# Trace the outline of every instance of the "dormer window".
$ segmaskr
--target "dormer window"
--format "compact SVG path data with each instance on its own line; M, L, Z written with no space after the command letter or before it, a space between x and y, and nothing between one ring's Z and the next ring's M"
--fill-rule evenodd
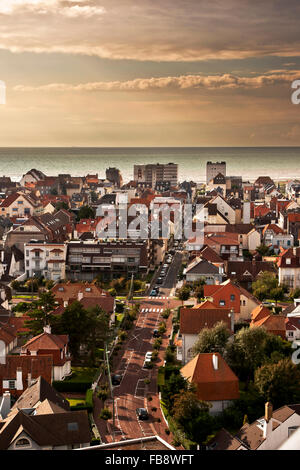
M15 447L31 447L30 441L28 439L24 438L21 438L17 440L15 444Z
M290 266L291 262L291 258L286 258L286 264L289 264Z

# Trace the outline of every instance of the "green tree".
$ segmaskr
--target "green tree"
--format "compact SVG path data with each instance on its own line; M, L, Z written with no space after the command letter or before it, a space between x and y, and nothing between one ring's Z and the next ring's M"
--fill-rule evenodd
M77 215L77 220L93 218L95 217L95 213L94 209L89 206L86 206L88 205L80 207L80 208Z
M31 334L35 336L43 332L43 328L47 325L52 326L55 321L54 316L52 313L56 306L56 302L54 294L51 291L39 293L39 298L31 303L31 309L26 315L31 318L23 323L29 329Z
M109 332L109 316L100 306L96 305L96 306L88 308L86 311L86 319L85 334L83 335L82 342L86 347L86 348L89 353L89 357L91 365L94 365L96 360L96 352L97 348L104 348L104 343L108 340Z
M256 250L261 256L265 256L269 255L269 253L270 251L268 246L267 246L263 243L257 247Z
M175 373L173 372L170 376L168 380L165 380L165 384L162 387L162 399L166 406L167 410L171 413L173 409L174 405L174 397L179 394L183 391L188 389L188 384L185 378L179 373Z
M236 334L233 342L228 342L227 344L225 356L227 362L241 380L246 380L248 384L253 377L255 369L263 364L266 358L266 351L267 341L270 335L264 328L258 327L251 328L241 328Z
M187 438L197 443L202 444L206 439L208 435L212 433L214 421L212 417L209 413L209 404L203 401L199 401L194 390L183 391L174 397L174 411L173 416L177 423L179 428L184 432Z
M300 369L294 364L293 364L290 358L285 358L274 364L266 364L256 370L254 383L259 392L263 397L265 401L271 401L275 408L288 404L298 403L300 399Z
M179 289L177 294L180 301L181 300L182 302L182 306L184 302L190 298L190 292L191 288L188 286L185 285Z
M68 210L69 208L68 204L66 202L62 201L55 203L55 210L58 211L62 209Z
M193 353L195 357L198 353L202 353L219 352L222 356L225 350L228 339L230 337L230 333L227 326L224 322L219 322L212 328L206 328L202 329L198 336L198 338L193 348Z
M278 288L278 280L274 274L266 271L259 275L257 280L253 283L252 288L254 296L258 298L258 299L262 301L270 297L270 292L275 289Z
M68 305L65 309L61 316L58 328L61 333L69 335L69 345L70 351L72 355L75 359L78 359L80 350L80 346L83 342L85 338L86 333L87 321L87 312L79 301L75 301Z

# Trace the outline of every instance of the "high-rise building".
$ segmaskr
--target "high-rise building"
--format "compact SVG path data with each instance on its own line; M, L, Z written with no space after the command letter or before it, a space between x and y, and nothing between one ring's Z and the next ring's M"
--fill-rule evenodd
M141 183L145 183L153 188L157 185L157 183L161 184L163 182L169 182L171 186L177 186L178 180L178 165L173 163L163 164L156 163L158 164L134 165L134 181Z
M207 184L216 176L220 173L225 177L226 177L226 162L209 162L211 161L207 162L206 173L206 184Z

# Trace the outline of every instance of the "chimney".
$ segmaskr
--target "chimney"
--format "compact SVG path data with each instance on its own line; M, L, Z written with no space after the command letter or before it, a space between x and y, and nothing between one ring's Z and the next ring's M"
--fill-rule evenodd
M45 325L47 326L44 326L43 331L44 329L44 333L51 334L51 326L49 325Z
M213 366L214 370L218 370L218 356L215 354L213 354L212 358Z
M81 292L79 292L78 295L78 301L80 301L83 297L83 293Z
M20 367L18 367L16 373L16 390L23 390L23 385L22 372L22 368Z
M11 396L9 391L5 391L7 392L4 392L2 398L2 402L0 399L0 417L3 421L5 419L10 411L11 407Z
M273 407L271 403L269 402L268 401L265 405L265 419L263 433L263 437L266 438L269 436L272 431L272 421Z

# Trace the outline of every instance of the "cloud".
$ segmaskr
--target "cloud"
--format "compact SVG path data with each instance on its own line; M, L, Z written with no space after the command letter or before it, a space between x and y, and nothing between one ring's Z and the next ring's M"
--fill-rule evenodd
M282 70L266 73L258 76L244 77L231 74L213 75L189 75L149 78L138 78L127 81L93 82L78 84L52 83L34 87L35 86L16 85L13 91L22 92L32 92L36 91L45 92L65 92L69 91L80 92L115 91L135 91L158 90L182 90L197 89L201 88L213 90L218 89L228 89L249 88L255 89L270 86L281 85L286 83L291 84L293 80L300 78L300 71L294 70Z
M32 14L45 16L49 14L59 14L67 17L74 18L83 16L84 17L88 17L102 15L106 10L101 6L81 4L82 0L75 1L71 0L1 0L0 5L0 14L8 16L15 16L28 13Z
M0 21L0 48L15 52L31 51L38 53L58 53L91 55L112 59L130 59L144 61L198 61L216 59L240 59L257 56L300 56L299 20L300 14L300 2L296 0L239 0L227 0L223 2L216 0L163 0L19 0L0 0L0 15L5 16L5 21Z

